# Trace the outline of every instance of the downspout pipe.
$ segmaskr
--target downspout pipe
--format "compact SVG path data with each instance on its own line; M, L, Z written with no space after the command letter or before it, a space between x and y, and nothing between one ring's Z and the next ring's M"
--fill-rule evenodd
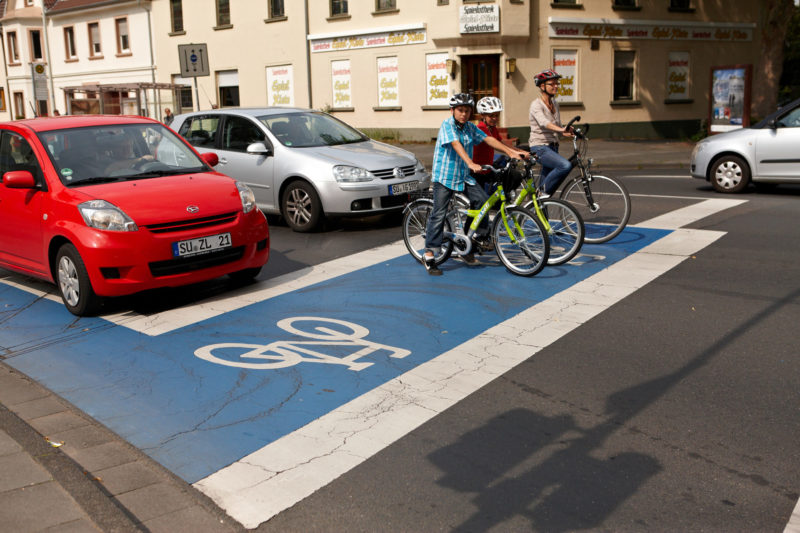
M46 57L50 91L50 97L52 104L52 109L49 114L53 115L53 111L57 109L54 87L51 56L49 45L47 22L46 17L46 8L43 0L42 9L42 31L44 39Z
M304 4L305 10L305 30L306 52L307 89L308 103L309 109L313 109L311 73L311 46L308 39L309 31L309 13L308 0L305 0Z
M157 120L162 121L160 105L159 107L156 103L159 99L155 96L158 90L155 86L156 82L155 67L151 17L150 9L144 7L144 0L138 0L139 7L145 11L147 15L148 41L149 46L151 70L151 80L153 84L155 113Z

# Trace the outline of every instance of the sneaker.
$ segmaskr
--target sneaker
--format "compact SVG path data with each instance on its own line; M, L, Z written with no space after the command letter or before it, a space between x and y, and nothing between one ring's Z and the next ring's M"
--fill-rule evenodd
M468 265L473 266L478 265L479 261L475 258L474 253L470 252L470 253L464 255L460 257L462 261Z
M438 268L435 262L434 256L425 254L423 257L423 264L430 275L438 276L442 275L442 271Z

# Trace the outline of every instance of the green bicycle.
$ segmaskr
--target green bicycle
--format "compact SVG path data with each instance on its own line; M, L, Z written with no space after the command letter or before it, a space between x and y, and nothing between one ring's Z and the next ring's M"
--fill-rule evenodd
M523 276L532 276L540 272L547 263L550 251L550 244L545 230L536 215L527 209L507 204L505 189L513 190L521 184L522 175L510 170L499 174L500 180L495 191L479 209L470 209L460 205L456 194L450 203L444 222L444 241L434 260L437 266L444 262L454 253L459 256L465 256L476 250L475 237L480 223L499 202L498 213L491 222L489 236L499 258L506 268L512 273ZM433 208L433 200L428 194L412 201L405 207L402 225L404 242L409 252L417 261L422 262L425 249L425 239L428 221ZM473 219L467 229L465 221ZM486 165L485 169L495 171Z

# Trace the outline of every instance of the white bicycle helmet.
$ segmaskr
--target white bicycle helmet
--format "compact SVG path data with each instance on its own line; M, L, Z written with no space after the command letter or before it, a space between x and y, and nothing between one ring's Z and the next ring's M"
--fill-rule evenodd
M499 98L493 96L489 96L483 98L478 101L477 106L477 111L482 114L486 114L497 113L503 111L503 107L502 103Z

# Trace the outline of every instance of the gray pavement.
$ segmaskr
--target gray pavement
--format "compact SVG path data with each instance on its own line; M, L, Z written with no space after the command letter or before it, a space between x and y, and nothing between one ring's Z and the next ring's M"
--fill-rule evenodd
M212 501L69 403L3 363L0 356L0 518L0 531L29 532L56 531L60 533L108 531L195 532L220 532L243 531L242 527L224 514ZM591 140L589 154L602 166L636 169L666 167L688 168L692 142L625 141ZM401 145L414 153L429 168L432 160L433 143ZM562 154L568 154L570 143L562 143Z

